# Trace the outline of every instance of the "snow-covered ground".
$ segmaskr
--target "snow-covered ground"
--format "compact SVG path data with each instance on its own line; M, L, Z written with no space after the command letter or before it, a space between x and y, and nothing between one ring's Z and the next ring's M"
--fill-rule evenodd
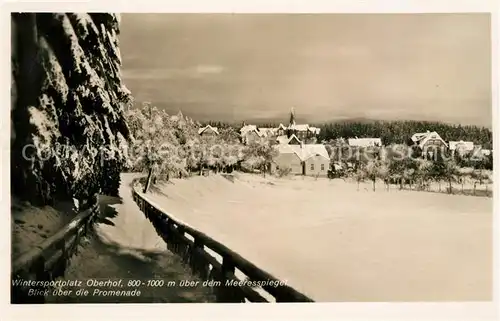
M167 212L218 240L262 268L318 301L431 301L490 300L492 276L492 198L399 190L393 188L388 192L379 183L376 192L372 191L370 183L364 183L358 192L356 183L334 180L299 177L281 179L237 173L234 182L218 175L177 180L153 188L147 196Z
M42 242L49 237L56 233L66 225L73 217L64 213L71 212L72 204L61 204L57 207L46 206L42 207L36 207L26 202L22 202L12 197L11 212L11 257L14 259L23 254Z

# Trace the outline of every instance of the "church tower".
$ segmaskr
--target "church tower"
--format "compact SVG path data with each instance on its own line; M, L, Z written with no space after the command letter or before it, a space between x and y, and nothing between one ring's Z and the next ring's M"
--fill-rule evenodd
M291 109L290 115L290 119L289 126L293 128L294 127L296 123L295 118L295 112L293 106Z
M295 117L295 111L293 107L292 107L290 112L290 116L289 125L287 131L287 137L289 137L296 132L295 129L296 122Z

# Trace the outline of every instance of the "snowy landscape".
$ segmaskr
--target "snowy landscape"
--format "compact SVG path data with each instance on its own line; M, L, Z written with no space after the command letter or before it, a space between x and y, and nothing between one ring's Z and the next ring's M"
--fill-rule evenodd
M487 301L492 299L493 226L494 160L489 57L489 20L480 15L367 16L291 15L198 15L82 13L12 13L11 154L11 211L12 303L75 303L276 302ZM126 297L111 288L95 288L111 295L41 295L55 286L31 286L29 281L52 282L92 279L141 283L142 296ZM211 280L248 280L267 277L285 282L287 286L275 289L238 286L236 292L196 286L147 287L146 282L201 282ZM479 63L470 69L470 55Z
M492 277L492 201L488 198L394 190L389 192L383 189L373 192L370 184L363 184L361 191L357 191L356 183L304 177L284 178L262 177L246 174L235 174L233 182L221 176L198 177L161 184L148 197L175 217L205 232L317 301L480 301L490 299Z

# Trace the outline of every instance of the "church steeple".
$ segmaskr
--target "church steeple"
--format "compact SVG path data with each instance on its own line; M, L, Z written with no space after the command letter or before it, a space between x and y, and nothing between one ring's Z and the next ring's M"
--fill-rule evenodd
M296 124L295 119L295 112L293 107L291 108L290 117L290 122L289 124L290 126L294 126Z

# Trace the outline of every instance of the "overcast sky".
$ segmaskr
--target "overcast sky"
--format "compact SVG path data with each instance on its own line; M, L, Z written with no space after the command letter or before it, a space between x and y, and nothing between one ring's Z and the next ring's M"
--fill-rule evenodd
M181 110L186 114L200 120L215 119L234 121L265 119L287 121L290 108L294 106L299 121L318 122L347 118L394 119L421 119L491 126L491 73L490 20L488 14L401 14L395 15L363 14L298 15L186 14L123 14L120 39L124 80L138 102L150 101L170 112Z

